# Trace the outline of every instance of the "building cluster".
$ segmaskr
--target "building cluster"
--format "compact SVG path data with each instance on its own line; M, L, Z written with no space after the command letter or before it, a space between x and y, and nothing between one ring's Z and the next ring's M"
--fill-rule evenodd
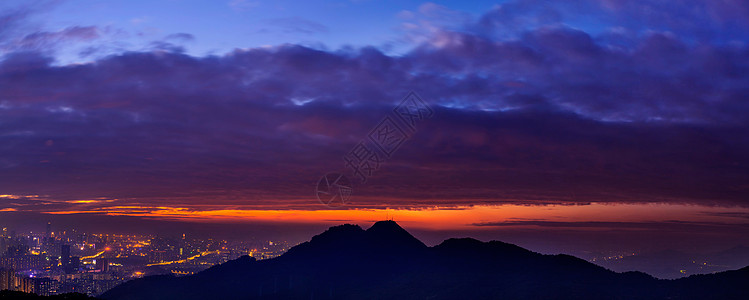
M244 242L229 242L222 240L187 238L186 234L171 238L151 236L111 234L94 234L82 233L75 230L53 231L48 222L45 232L39 233L18 234L4 227L0 235L0 290L12 290L45 295L51 295L72 292L78 292L96 296L128 280L149 275L170 274L177 276L194 274L210 267L248 254L258 259L266 259L279 256L288 249L287 243L270 241Z
M34 293L42 295L50 295L49 291L52 289L52 280L48 278L33 278L17 276L13 269L8 269L0 268L0 290L5 290L22 291L28 293Z

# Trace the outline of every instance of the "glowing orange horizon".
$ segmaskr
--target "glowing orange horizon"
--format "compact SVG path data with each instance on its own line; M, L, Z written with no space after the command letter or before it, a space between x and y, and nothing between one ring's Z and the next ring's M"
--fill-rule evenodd
M567 222L644 222L673 221L706 222L717 221L726 223L741 224L736 218L724 217L709 213L726 211L726 207L714 207L697 205L656 203L622 204L592 203L585 205L521 205L513 204L423 208L419 209L373 209L365 208L343 209L309 210L294 209L290 210L256 209L207 209L161 206L115 206L84 210L50 211L46 214L101 214L115 216L131 216L155 219L206 222L248 221L253 222L309 223L369 223L387 218L391 218L411 228L436 229L434 230L476 228L475 224L497 222L509 222L521 220ZM738 210L749 213L749 208L734 208L730 211Z

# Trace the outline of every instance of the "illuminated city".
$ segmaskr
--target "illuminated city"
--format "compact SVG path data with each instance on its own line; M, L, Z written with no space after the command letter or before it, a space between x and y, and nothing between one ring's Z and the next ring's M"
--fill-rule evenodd
M150 275L171 274L178 276L194 274L215 265L247 255L259 260L276 257L288 250L289 245L282 241L231 242L226 240L197 239L185 234L171 238L167 237L78 232L74 229L54 231L52 224L47 223L45 232L18 233L7 227L3 227L0 244L0 290L6 289L42 295L50 295L76 292L96 296L126 281Z

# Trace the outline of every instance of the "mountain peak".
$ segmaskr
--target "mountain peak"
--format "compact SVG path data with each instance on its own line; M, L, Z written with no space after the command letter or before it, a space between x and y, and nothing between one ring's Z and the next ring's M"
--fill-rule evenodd
M398 225L395 221L389 220L378 221L365 231L369 237L379 243L383 243L393 245L398 245L406 248L419 249L427 248L427 246L404 229Z
M404 229L398 225L395 221L391 220L381 220L383 221L378 221L373 224L367 231L376 230L394 230L398 231L402 230L405 231L405 229Z

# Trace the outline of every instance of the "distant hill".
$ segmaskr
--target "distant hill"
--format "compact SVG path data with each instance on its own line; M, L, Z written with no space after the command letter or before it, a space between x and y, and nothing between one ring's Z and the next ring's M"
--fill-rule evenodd
M127 282L103 294L100 298L112 300L125 299L418 299L749 299L749 268L708 275L696 275L676 280L660 280L640 272L617 273L572 256L564 255L542 255L511 244L496 241L484 242L468 238L449 239L434 247L428 247L392 221L380 221L367 230L355 225L336 226L291 249L280 257L261 261L245 256L190 276L178 277L167 275L145 277Z
M620 272L635 270L643 271L658 278L669 279L677 279L692 274L702 274L719 272L733 269L749 265L749 247L743 246L736 246L732 248L718 252L706 253L688 253L671 249L654 252L639 253L635 255L613 260L600 260L596 262L597 264L615 271Z

